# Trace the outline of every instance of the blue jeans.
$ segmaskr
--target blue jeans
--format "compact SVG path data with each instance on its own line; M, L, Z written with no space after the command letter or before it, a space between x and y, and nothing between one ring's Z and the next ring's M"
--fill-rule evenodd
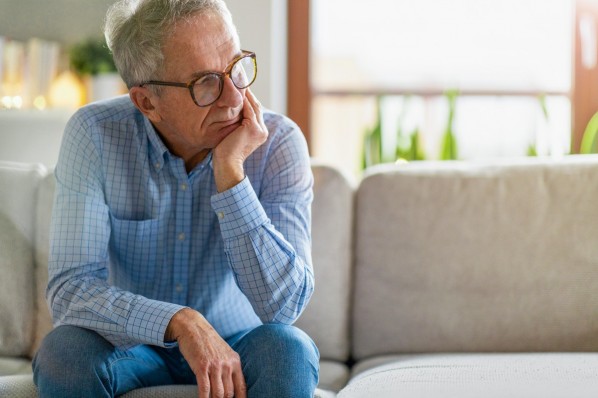
M114 397L140 387L175 384L196 384L196 378L177 347L169 349L145 345L140 345L128 350L120 350L93 331L73 326L60 326L47 335L33 361L34 381L41 397ZM319 353L314 343L304 332L292 326L273 324L268 324L230 337L226 341L240 356L249 398L276 397L299 397L312 398L318 381L319 363Z

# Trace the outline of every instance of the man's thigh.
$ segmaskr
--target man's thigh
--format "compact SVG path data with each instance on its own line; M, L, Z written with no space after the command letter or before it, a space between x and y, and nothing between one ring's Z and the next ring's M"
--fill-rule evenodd
M34 373L34 380L40 392L40 397L71 396L109 397L119 395L136 388L159 385L172 384L173 380L165 361L152 347L141 345L128 350L122 350L115 347L94 331L72 326L61 326L48 333L34 359L33 367Z

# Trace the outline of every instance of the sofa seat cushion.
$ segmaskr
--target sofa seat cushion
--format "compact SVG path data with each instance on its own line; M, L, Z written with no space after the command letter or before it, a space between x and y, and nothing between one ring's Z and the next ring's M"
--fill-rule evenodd
M347 383L350 373L348 368L345 364L334 361L327 361L325 360L320 362L320 378L318 388L315 393L314 398L332 398L336 397L336 393ZM195 398L197 395L197 387L188 385L181 385L179 386L164 386L138 389L125 394L123 398L152 398L168 397Z
M379 357L362 361L353 368L354 376L347 386L338 394L338 398L377 397L443 397L447 398L492 397L594 397L598 395L598 353L503 353L477 354L428 354Z
M28 374L32 373L31 362L29 359L14 357L0 357L0 376L16 375L23 374Z
M25 359L0 358L0 397L25 398L37 398L38 394L32 379L31 362ZM319 387L314 394L314 398L332 398L336 397L336 393L348 379L349 373L347 366L329 361L321 364L321 378ZM123 395L123 398L197 398L197 387L193 385L170 385L168 386L162 386L138 389L130 392Z
M320 377L318 386L323 389L337 392L345 386L349 380L350 372L346 364L340 363L335 361L323 360L320 363Z
M123 395L123 398L197 398L197 387L193 385L171 385L169 386L163 386L137 389ZM37 398L38 394L31 375L15 375L13 376L0 376L0 397L23 398ZM336 393L318 388L315 392L314 398L336 398Z
M0 376L0 397L21 398L37 398L38 394L31 375L13 375L11 376Z
M172 386L164 386L144 388L135 390L132 391L123 395L122 398L197 398L197 387L193 385L174 385ZM336 394L330 391L317 389L314 395L314 398L335 398Z

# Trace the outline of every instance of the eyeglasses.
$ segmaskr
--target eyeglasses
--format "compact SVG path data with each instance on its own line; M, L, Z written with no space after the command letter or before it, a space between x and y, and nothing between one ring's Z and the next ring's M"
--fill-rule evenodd
M187 83L169 82L152 80L139 84L139 88L145 85L154 85L180 87L188 89L195 104L200 107L206 107L216 102L220 97L222 93L224 84L224 78L228 75L236 88L240 89L244 89L248 87L255 81L257 74L257 65L256 56L254 52L242 50L242 54L230 63L223 72L207 72L200 75Z

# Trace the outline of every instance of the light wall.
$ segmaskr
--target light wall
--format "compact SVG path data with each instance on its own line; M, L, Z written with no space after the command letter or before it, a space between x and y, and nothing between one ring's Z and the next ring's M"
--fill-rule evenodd
M264 106L283 113L286 111L286 0L226 0L238 29L243 48L257 52L259 74L253 90ZM26 40L32 37L58 41L66 46L91 36L101 35L101 28L106 11L115 0L0 0L0 35L19 40Z
M240 36L242 48L256 52L258 61L258 78L254 84L253 90L264 105L278 112L286 113L287 79L287 13L286 0L228 0L227 2Z

